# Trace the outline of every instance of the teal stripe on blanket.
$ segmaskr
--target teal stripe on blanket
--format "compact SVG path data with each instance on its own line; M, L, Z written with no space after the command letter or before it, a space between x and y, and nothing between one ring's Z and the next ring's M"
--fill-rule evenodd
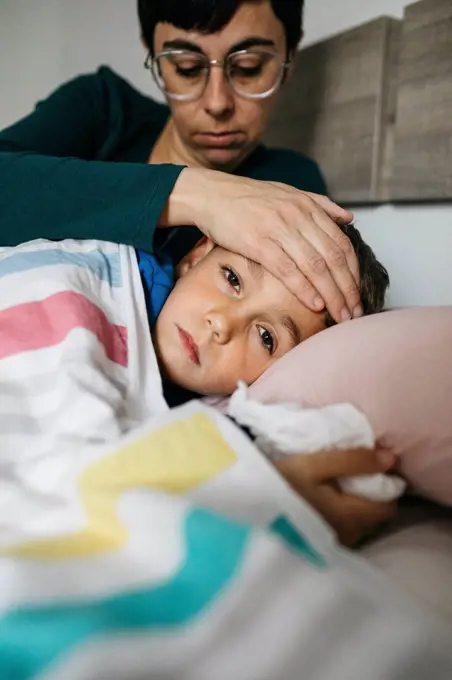
M97 250L86 252L73 252L56 249L43 249L30 252L18 251L0 260L0 278L13 274L50 266L61 265L71 265L91 270L98 278L108 283L112 288L122 288L122 274L120 265L119 254L101 252Z
M305 537L300 534L290 520L284 516L280 516L270 525L270 529L276 534L283 539L286 544L304 557L308 561L317 567L325 567L328 565L322 555L315 550Z
M201 510L195 510L186 517L184 528L186 547L186 558L178 573L165 583L95 601L59 601L53 605L22 606L9 612L0 619L0 679L5 680L30 680L46 670L49 665L92 638L121 632L161 630L165 628L185 625L215 601L225 586L234 576L244 557L251 530L247 527Z

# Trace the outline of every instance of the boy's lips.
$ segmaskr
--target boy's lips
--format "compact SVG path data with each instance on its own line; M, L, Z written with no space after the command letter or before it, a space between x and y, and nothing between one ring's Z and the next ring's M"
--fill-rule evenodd
M199 353L199 349L197 345L193 339L191 335L178 326L177 328L181 343L182 347L192 363L200 365Z

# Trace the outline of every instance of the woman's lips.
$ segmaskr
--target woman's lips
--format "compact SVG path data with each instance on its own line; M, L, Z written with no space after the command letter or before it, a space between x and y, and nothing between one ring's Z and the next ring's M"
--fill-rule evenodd
M216 148L226 148L237 143L242 140L243 134L237 131L222 133L202 133L197 135L197 140L204 146Z
M199 353L199 349L193 339L191 335L178 326L177 328L183 349L192 363L200 365Z

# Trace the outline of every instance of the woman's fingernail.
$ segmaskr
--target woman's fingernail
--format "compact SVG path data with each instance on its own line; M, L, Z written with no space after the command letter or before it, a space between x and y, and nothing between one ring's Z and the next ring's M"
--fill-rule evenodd
M361 305L358 305L354 308L353 313L353 318L358 318L363 316L363 309Z
M396 461L396 455L393 453L389 451L380 451L379 450L378 455L379 460L383 466L387 469L391 468L395 463Z
M341 313L341 321L343 322L347 321L351 319L350 311L346 308L344 308Z
M325 305L324 301L320 296L316 296L314 299L314 308L320 311L324 309Z

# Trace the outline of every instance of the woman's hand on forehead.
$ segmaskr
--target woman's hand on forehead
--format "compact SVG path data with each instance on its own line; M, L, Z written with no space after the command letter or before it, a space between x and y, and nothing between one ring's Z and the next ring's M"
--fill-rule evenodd
M259 181L213 171L189 168L182 172L175 186L162 221L165 227L193 223L215 242L226 249L243 255L260 264L277 278L304 304L313 311L320 311L326 307L334 319L338 322L362 315L359 291L359 266L353 247L338 225L350 223L354 216L325 197L299 190L283 184Z

